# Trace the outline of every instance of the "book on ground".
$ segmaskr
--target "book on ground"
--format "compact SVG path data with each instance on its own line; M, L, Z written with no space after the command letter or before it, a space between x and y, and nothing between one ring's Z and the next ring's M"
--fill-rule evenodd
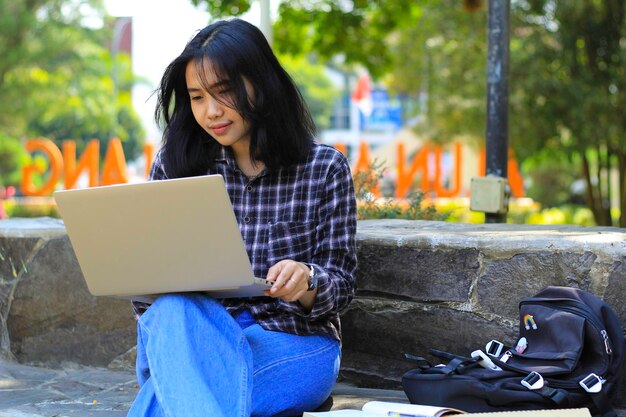
M587 408L571 409L541 410L527 410L498 412L476 413L466 413L460 410L452 408L391 402L371 401L362 406L362 410L352 410L348 409L323 412L304 412L302 417L444 417L457 415L461 415L469 417L592 417Z
M388 402L376 401L370 401L363 405L362 410L339 410L327 412L305 412L302 417L440 417L464 414L461 410L445 407Z

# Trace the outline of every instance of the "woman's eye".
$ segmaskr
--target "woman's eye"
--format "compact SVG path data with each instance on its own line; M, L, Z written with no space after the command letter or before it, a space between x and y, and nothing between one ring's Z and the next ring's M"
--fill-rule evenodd
M203 97L201 96L191 96L191 100L193 101L197 101L201 99Z

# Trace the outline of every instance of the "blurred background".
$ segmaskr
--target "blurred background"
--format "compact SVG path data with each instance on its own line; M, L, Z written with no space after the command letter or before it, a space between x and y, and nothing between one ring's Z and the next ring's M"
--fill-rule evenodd
M487 111L489 11L491 0L167 0L0 0L0 217L58 216L50 193L55 189L144 180L162 134L153 121L154 91L167 64L178 55L195 32L216 19L238 16L260 27L307 100L319 130L319 141L337 147L349 157L355 178L361 218L410 218L483 223L485 214L469 210L470 178L485 175L485 146ZM507 5L509 42L508 87L508 176L511 195L506 222L626 227L626 16L624 0L511 0Z

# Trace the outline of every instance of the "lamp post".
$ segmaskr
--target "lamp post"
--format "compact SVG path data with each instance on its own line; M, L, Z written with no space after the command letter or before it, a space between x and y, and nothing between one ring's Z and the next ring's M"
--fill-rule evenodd
M509 26L510 0L489 0L488 11L488 46L487 69L487 117L486 140L486 176L508 178L508 109L509 97L508 86L509 64ZM506 213L485 213L485 223L506 223Z

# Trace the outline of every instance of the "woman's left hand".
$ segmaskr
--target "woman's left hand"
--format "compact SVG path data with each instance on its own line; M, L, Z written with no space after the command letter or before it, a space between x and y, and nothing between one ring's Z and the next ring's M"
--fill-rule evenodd
M312 307L317 290L307 291L309 286L308 280L309 276L309 267L301 262L286 259L278 262L269 269L266 279L274 282L271 288L265 291L265 295L273 297L279 297L288 302L298 301L309 311Z

